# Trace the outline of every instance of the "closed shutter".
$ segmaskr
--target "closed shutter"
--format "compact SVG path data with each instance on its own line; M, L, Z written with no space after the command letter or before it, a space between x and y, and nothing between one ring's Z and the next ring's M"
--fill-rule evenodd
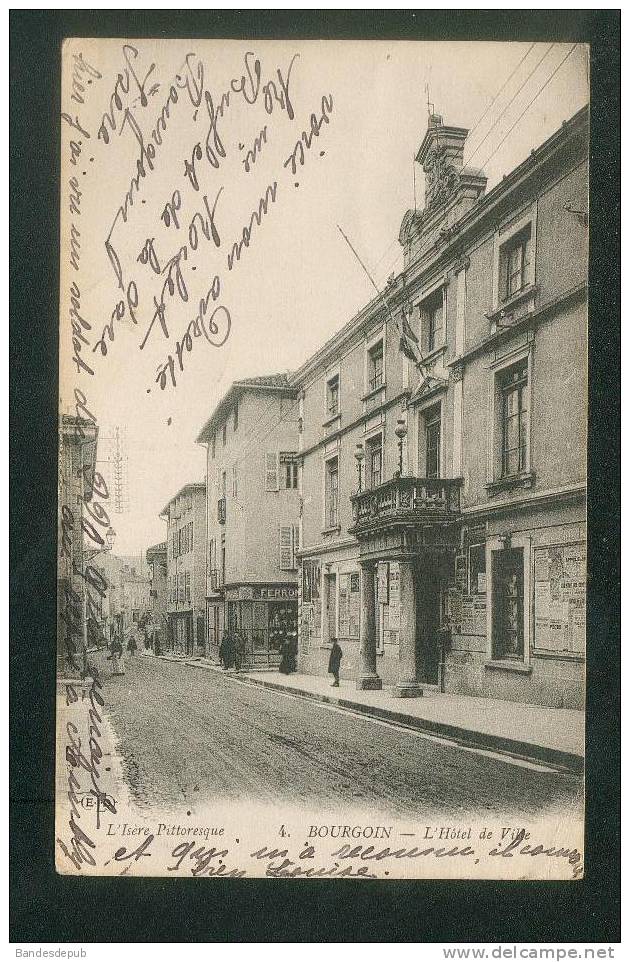
M265 459L265 491L279 491L279 461L277 452L271 452L266 454Z
M293 570L294 565L293 532L293 528L290 524L286 526L280 526L279 531L279 543L280 559L279 564L280 570L286 571Z
M293 533L293 562L292 566L294 570L298 567L297 553L300 547L299 536L299 524L294 524L292 529Z

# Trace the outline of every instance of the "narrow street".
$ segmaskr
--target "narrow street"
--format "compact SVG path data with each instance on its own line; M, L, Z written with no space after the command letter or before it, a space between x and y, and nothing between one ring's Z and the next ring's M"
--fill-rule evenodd
M117 736L125 774L132 797L142 807L176 806L217 797L242 800L250 796L273 805L289 802L311 806L350 805L408 818L435 812L451 816L471 814L539 816L546 806L563 807L568 812L580 804L581 778L521 767L491 756L469 751L308 700L253 686L217 673L140 655L126 660L126 675L118 677L105 676L106 712Z

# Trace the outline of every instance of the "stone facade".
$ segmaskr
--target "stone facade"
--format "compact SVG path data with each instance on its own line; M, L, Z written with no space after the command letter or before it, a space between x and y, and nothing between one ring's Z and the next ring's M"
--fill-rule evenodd
M220 643L226 629L238 630L245 644L247 664L259 667L278 666L282 641L297 641L297 565L299 506L297 453L298 441L298 408L295 388L289 385L286 374L235 381L209 418L196 440L207 448L207 643L209 656L218 660Z
M206 501L206 489L205 482L186 484L169 502L160 514L167 522L167 615L168 623L166 643L167 648L179 654L204 654L206 647L205 614Z
M149 630L153 646L157 653L165 648L167 635L168 579L167 552L167 542L162 542L148 548L146 552L146 561L151 573L150 582L150 619Z

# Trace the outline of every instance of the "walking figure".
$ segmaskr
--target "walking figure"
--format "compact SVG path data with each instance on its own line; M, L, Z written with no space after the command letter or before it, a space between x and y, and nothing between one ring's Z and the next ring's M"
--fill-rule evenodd
M232 666L234 658L234 647L231 632L224 630L219 651L219 658L222 668L226 670Z
M339 687L339 681L340 663L343 656L343 653L336 637L332 638L333 645L330 652L328 672L332 674L334 679L331 687Z
M112 671L113 675L124 675L123 654L123 647L118 635L114 634L111 644L111 653L108 657L112 662Z

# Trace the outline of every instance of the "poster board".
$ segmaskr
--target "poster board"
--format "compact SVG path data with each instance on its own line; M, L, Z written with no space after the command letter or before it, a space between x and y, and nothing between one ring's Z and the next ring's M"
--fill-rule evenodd
M534 649L563 653L583 654L585 650L586 636L585 606L586 600L586 546L584 542L534 548Z

